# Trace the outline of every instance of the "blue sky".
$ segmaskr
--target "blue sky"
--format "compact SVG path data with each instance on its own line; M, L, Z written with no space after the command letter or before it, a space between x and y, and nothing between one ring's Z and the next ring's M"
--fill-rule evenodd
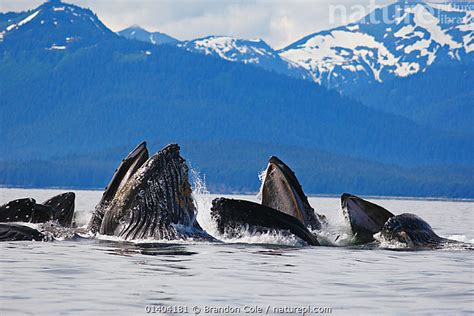
M90 8L95 11L104 23L113 30L117 31L134 24L139 25L149 30L163 32L182 40L192 39L212 35L226 35L244 38L262 38L275 48L281 48L309 34L325 29L343 24L348 22L338 16L331 17L330 11L337 5L343 5L347 10L348 14L363 7L369 12L374 5L386 5L396 0L256 0L132 0L69 0L68 2ZM0 0L0 11L20 11L30 9L39 5L44 1L38 0Z

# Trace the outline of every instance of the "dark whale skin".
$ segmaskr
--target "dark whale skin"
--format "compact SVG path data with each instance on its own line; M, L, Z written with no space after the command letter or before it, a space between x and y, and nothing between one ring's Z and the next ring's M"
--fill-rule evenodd
M107 206L99 230L99 234L117 236L126 240L139 239L168 240L192 238L202 238L213 239L203 231L196 220L196 209L192 196L192 192L188 177L188 168L185 160L180 155L180 147L176 144L170 144L149 158L126 182L119 190Z
M37 230L30 227L12 223L0 223L0 241L41 241L45 240L45 235Z
M216 221L218 230L222 234L226 233L231 234L245 227L252 231L287 230L305 241L310 245L315 246L319 245L317 238L306 228L304 224L295 217L263 205L248 201L222 198L217 198L212 201L211 216Z

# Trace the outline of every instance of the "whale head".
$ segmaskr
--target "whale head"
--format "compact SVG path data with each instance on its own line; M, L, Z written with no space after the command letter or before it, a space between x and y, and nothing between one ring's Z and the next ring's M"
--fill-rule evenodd
M345 193L341 195L341 205L344 215L350 224L353 233L360 242L373 241L373 234L380 232L382 228L389 218L394 216L391 212L380 206L353 195Z
M112 200L107 205L99 230L101 234L118 236L127 239L141 239L145 238L162 239L173 239L180 238L177 226L201 229L196 221L196 209L191 195L192 191L188 178L188 168L185 161L180 155L179 145L173 144L167 146L146 160L136 171L132 172L128 180L120 185Z
M385 224L381 230L381 234L384 239L388 241L394 241L402 243L411 248L436 246L440 243L447 240L440 237L436 234L428 223L416 215L404 213L390 218Z

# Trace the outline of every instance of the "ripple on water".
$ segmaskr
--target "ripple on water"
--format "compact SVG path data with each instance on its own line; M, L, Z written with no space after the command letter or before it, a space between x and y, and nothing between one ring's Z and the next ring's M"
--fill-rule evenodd
M239 306L250 305L300 306L312 305L333 307L333 314L407 314L412 313L452 315L473 312L474 282L472 252L459 249L420 251L398 251L368 247L341 248L327 247L307 247L287 241L277 246L281 239L264 236L260 238L229 240L225 243L147 242L126 242L118 240L96 240L69 242L36 243L32 242L0 243L0 302L2 314L84 314L143 314L145 304ZM467 202L383 200L378 202L397 213L411 212L421 216L436 228L441 236L458 235L457 239L466 242L474 240L473 203ZM328 243L346 229L340 217L339 198L310 198L310 203L334 223L333 232L327 236ZM81 210L92 209L99 197L101 192L75 193ZM7 201L23 196L32 196L41 201L53 196L52 191L14 192L1 195ZM209 201L206 196L201 202L199 218L205 228L212 227L212 222L207 222ZM444 215L447 211L450 215L449 222Z

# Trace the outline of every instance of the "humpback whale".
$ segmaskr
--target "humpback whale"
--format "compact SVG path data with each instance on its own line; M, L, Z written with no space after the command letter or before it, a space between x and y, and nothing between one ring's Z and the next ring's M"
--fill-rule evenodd
M20 240L42 241L46 239L45 235L36 229L23 225L12 223L0 223L0 241L22 241Z
M176 143L167 146L149 158L145 143L141 143L125 158L113 177L95 211L89 224L89 230L100 234L117 236L127 240L148 238L160 240L187 239L187 238L213 240L211 236L204 232L196 220L197 211L191 193L192 193L188 178L188 168L185 161L180 155L180 148Z
M53 209L40 204L37 204L35 200L31 198L24 198L11 201L1 206L0 207L0 222L23 222L38 223L45 222L53 218Z
M242 229L245 228L251 233L261 233L278 230L288 231L297 236L309 244L315 246L319 245L317 238L308 230L300 220L292 216L269 207L248 201L223 198L217 198L212 201L211 216L216 221L218 230L222 234L226 234L229 236L238 236Z
M341 197L341 205L343 213L347 221L349 222L357 243L364 243L374 241L373 235L381 231L382 227L388 220L390 218L394 216L391 212L380 206L345 192Z
M356 238L361 242L370 242L374 240L374 234L379 233L382 238L387 241L399 242L411 248L434 248L439 247L445 244L459 244L459 242L440 237L436 234L428 223L416 215L406 213L398 215L393 214L384 208L378 205L351 194L344 193L341 197L341 204L345 217L349 222Z
M316 213L309 203L307 197L304 193L301 185L296 177L295 173L281 160L277 156L272 156L269 160L268 165L265 171L261 191L262 205L266 206L295 217L307 227L313 230L320 230L326 222L326 218Z
M71 227L74 213L75 195L73 192L68 192L53 197L41 204L37 203L34 199L30 198L17 199L0 206L0 222L17 222L42 223L53 220L66 227Z
M43 240L45 236L43 233L36 229L20 224L21 222L28 223L42 223L53 222L55 223L47 226L51 228L55 226L60 227L71 227L73 220L75 204L75 194L72 192L68 192L55 196L40 204L31 198L17 199L0 206L0 237L0 241L13 240ZM16 224L11 223L16 221Z
M317 238L310 230L319 230L326 222L325 217L315 213L302 189L302 188L293 171L277 157L272 156L264 173L261 190L262 204L246 201L221 198L216 199L212 202L211 217L216 221L218 230L221 234L236 235L244 228L252 232L265 232L275 230L288 231L304 240L310 245L319 245Z

